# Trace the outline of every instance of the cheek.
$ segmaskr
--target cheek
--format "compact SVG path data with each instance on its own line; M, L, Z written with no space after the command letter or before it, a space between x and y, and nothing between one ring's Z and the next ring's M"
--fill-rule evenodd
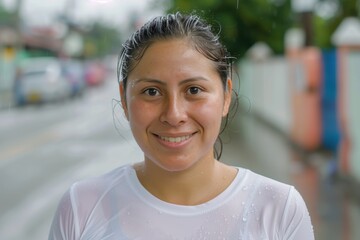
M208 101L204 104L199 105L194 108L194 111L201 124L205 128L207 128L207 130L216 131L220 128L221 121L222 119L223 105L223 101L219 101L219 98L215 98Z
M143 102L134 100L130 100L128 103L129 122L133 129L135 130L146 127L152 120L155 112L153 107L147 106L147 104Z

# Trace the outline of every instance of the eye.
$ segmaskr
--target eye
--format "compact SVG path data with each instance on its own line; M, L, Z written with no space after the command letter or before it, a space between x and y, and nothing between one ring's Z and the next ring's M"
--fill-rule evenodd
M157 90L159 89L153 88L149 88L147 89L143 92L147 95L152 96L156 96L160 95L159 91Z
M189 89L188 87L187 93L191 95L195 95L200 93L201 91L202 90L198 87L190 87Z

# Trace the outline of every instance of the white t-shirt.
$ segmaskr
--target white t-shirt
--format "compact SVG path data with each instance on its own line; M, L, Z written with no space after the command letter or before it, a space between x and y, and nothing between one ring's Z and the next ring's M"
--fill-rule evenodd
M247 240L274 239L291 240L313 240L314 236L310 218L305 204L301 196L293 187L262 176L242 168L238 168L238 174L229 187L218 196L206 203L194 206L186 206L167 203L151 195L141 184L138 179L135 171L130 164L116 169L102 176L75 183L64 195L59 205L53 221L48 240L125 240L129 239L146 240L199 240L206 239Z

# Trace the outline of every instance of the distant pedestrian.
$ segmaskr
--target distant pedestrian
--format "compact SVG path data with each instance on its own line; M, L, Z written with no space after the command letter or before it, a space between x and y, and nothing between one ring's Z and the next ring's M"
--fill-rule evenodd
M313 240L314 236L307 208L301 196L293 187L262 176L244 168L229 166L217 160L219 153L214 147L220 133L222 122L228 115L232 98L231 63L230 56L208 24L195 15L186 15L176 13L154 18L139 29L124 43L118 66L119 87L122 105L134 137L144 154L144 159L133 165L122 166L104 175L78 182L72 185L62 198L55 216L49 236L49 240L97 240L144 239L148 240L191 239L197 240L202 239L254 239Z

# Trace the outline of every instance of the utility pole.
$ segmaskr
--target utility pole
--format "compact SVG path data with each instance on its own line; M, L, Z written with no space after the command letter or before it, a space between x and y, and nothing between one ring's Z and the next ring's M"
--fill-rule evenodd
M21 11L23 3L23 0L15 0L15 12L14 10L15 18L15 27L17 32L20 33L21 29L21 20L22 22L21 15Z
M301 12L300 14L300 18L301 24L305 34L305 46L311 46L314 44L314 40L313 21L313 12L311 11L307 11L305 12Z
M317 0L292 0L292 5L293 11L299 14L300 22L301 25L305 35L305 43L304 41L305 46L309 46L313 45L314 41L313 22L313 11L315 6L317 2Z
M74 19L73 18L73 14L76 7L76 5L75 0L67 0L65 5L64 12L64 16L67 22L71 21L71 23Z

